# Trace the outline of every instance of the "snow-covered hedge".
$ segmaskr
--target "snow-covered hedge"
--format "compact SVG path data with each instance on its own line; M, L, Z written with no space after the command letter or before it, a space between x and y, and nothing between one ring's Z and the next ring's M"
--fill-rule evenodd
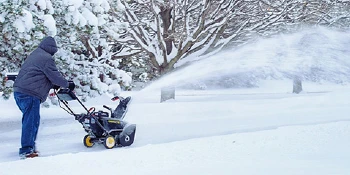
M3 78L6 72L11 72L18 71L21 64L29 53L35 48L46 35L54 36L59 47L59 52L55 54L55 59L58 67L67 78L73 80L77 85L77 89L78 95L83 95L88 97L92 97L106 92L114 94L118 94L122 89L130 89L132 86L131 74L119 69L119 60L113 60L111 48L110 44L115 42L106 33L104 28L109 18L109 13L110 6L108 0L80 0L76 1L62 0L58 1L50 0L36 0L24 1L2 0L0 7L0 30L2 34L0 37L0 78ZM12 91L3 82L0 86L0 91L4 91L4 97Z

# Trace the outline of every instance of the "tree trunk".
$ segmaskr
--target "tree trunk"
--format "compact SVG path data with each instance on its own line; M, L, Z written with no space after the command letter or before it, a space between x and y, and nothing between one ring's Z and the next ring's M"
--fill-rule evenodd
M160 102L163 102L170 99L175 99L175 87L165 87L161 89L161 97Z
M172 46L173 40L171 36L171 31L169 29L171 24L171 20L172 16L171 17L172 8L165 6L163 6L162 5L160 14L163 22L163 36L165 40L166 46L167 55L168 54L170 54L172 50Z

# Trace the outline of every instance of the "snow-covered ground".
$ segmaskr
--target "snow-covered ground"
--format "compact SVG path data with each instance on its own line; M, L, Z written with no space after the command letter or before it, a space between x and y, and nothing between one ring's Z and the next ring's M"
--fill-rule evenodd
M175 100L159 103L159 95L148 93L140 98L136 95L130 107L126 120L137 125L136 141L132 146L107 150L101 145L96 145L92 148L85 148L81 140L85 134L79 123L61 109L57 107L42 109L42 118L37 145L42 157L24 160L18 160L18 150L20 138L20 115L13 101L0 101L4 110L0 123L0 151L0 167L2 175L39 174L96 174L100 173L143 174L254 174L319 174L347 174L350 170L348 163L350 159L350 107L350 87L346 87L326 85L304 84L305 91L298 95L291 93L292 83L287 81L266 83L274 87L280 87L278 92L275 88L269 92L269 88L201 91L177 91ZM92 104L103 104L112 105L108 96L103 96L92 102L86 102L88 107ZM80 106L73 101L72 105L77 110Z
M174 175L212 174L269 175L335 175L347 175L350 171L348 164L350 160L350 85L347 85L345 76L348 68L342 58L337 57L342 63L324 70L321 78L329 80L343 80L341 84L326 82L315 83L303 81L303 92L299 94L292 94L293 81L289 79L267 80L256 82L257 88L241 88L194 90L176 88L176 98L160 103L160 87L177 84L212 75L214 71L216 76L229 72L237 62L231 62L226 58L221 66L217 62L205 63L199 62L168 76L140 91L124 92L123 96L132 95L133 99L125 120L137 125L135 143L129 147L117 148L106 150L102 144L87 149L82 142L85 133L80 124L60 107L41 108L41 125L36 145L42 156L33 159L19 160L18 151L20 144L21 114L13 100L0 100L2 112L0 116L0 175L81 174ZM95 107L102 110L102 105L117 106L116 102L109 101L110 96L106 94L83 103L88 107ZM76 112L84 112L77 102L69 102ZM251 59L251 64L257 65L266 63ZM339 36L337 32L328 31L327 36ZM269 40L261 43L270 46L276 45ZM348 51L339 50L339 56ZM240 55L238 51L233 51L232 55ZM240 71L250 62L246 61ZM269 62L268 66L272 67L275 63ZM330 72L329 79L323 78ZM318 62L322 62L322 58L317 58ZM268 54L261 50L261 55Z

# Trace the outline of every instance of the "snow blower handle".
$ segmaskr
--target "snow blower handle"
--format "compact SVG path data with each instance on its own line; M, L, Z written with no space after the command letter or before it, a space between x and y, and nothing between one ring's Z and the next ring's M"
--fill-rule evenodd
M91 114L95 112L95 107L91 107L88 111L88 114Z
M103 107L109 110L111 114L111 116L113 116L113 112L112 108L109 107L105 105L103 105Z
M111 111L113 109L105 105L103 105L103 107Z
M72 115L76 115L68 105L68 103L67 101L77 100L82 107L86 110L88 114L92 112L90 110L93 110L91 109L92 108L88 109L87 108L75 94L71 89L67 88L60 88L57 92L57 90L54 91L59 100L59 101L63 102L64 105L68 108Z
M111 100L114 101L119 100L121 98L118 96L113 97Z

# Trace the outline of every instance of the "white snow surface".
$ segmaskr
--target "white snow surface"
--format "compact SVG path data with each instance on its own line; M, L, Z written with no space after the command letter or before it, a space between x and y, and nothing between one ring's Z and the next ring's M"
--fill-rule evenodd
M91 148L86 148L82 142L85 132L82 127L73 117L57 106L41 109L41 123L37 143L40 157L31 159L19 160L18 151L20 144L21 122L21 114L12 98L0 101L2 112L0 119L0 175L7 175L104 174L151 175L191 175L198 174L210 175L214 174L227 175L237 174L242 175L327 175L331 174L344 175L349 174L350 148L350 86L346 83L337 84L333 81L310 82L303 80L303 91L299 94L292 94L293 81L289 79L259 81L259 86L254 88L209 89L203 90L176 89L175 99L160 103L160 88L185 81L193 80L198 76L203 77L231 71L229 66L237 64L228 60L229 55L248 57L247 53L239 51L225 52L226 57L212 57L210 64L206 61L193 64L163 78L140 91L123 92L123 96L131 95L133 99L124 120L137 125L135 143L128 147L105 149L103 145L95 145ZM118 103L110 101L111 95L105 94L100 97L88 100L84 105L102 110L102 105L115 107ZM264 56L264 61L260 62L250 57L246 59L244 68L257 66L269 62L268 66L273 66L275 61L266 61L271 51L262 49L260 55ZM333 72L329 75L336 79L342 79L347 69L345 64L332 64L327 71ZM79 103L73 101L69 103L76 113L84 112ZM276 69L282 64L285 68L291 60L286 57L284 62L279 59ZM260 41L264 46L269 45L273 48L277 43L269 41ZM322 60L322 55L318 55L318 62L331 59L328 56ZM332 39L332 32L328 31L327 36ZM296 64L293 63L289 70L294 69ZM340 49L338 55L342 55L344 51ZM334 40L332 46L337 47ZM336 57L340 61L344 58ZM298 57L298 63L302 59Z
M28 11L23 9L22 12L24 15L21 17L20 17L14 21L14 25L19 33L22 33L26 31L30 30L35 27L35 26L32 20L32 14Z
M57 33L56 22L53 17L52 15L44 15L43 17L44 21L44 25L49 29L49 35L51 36L55 36Z

